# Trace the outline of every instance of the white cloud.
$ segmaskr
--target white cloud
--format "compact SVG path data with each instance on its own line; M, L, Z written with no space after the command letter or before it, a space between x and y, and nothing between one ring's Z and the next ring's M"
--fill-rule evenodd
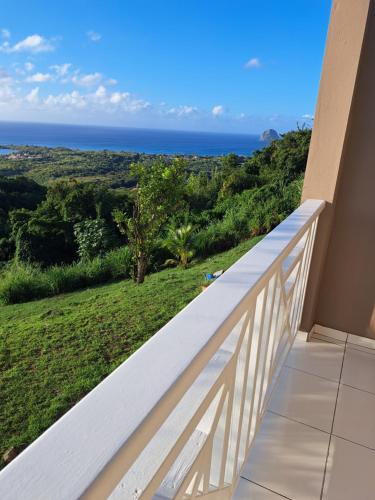
M40 96L38 87L34 89L24 97L24 102L29 106L40 111L53 112L79 111L85 108L85 113L116 114L120 116L124 113L135 113L150 108L150 103L144 100L136 98L127 92L117 92L109 93L103 85L99 85L95 92L90 92L86 93L76 90L67 93L51 94L44 98Z
M95 42L97 42L101 40L102 36L101 34L91 30L86 33L86 34L90 41Z
M26 62L24 65L25 70L28 71L32 71L34 68L34 64L30 62Z
M0 30L0 34L3 39L9 39L11 35L10 31L7 29L4 28Z
M123 111L130 113L136 113L143 110L150 108L152 106L149 102L142 99L138 99L133 96L128 92L113 92L109 97L109 102L114 105Z
M66 93L54 95L49 95L43 102L44 107L48 109L49 108L57 108L61 107L66 109L67 108L74 108L81 109L85 107L86 103L85 99L79 92L75 90L70 93Z
M179 117L186 116L194 114L198 112L198 108L197 108L193 106L181 105L179 106L170 108L167 112L167 114L174 115Z
M113 104L118 104L129 98L130 94L126 92L115 92L111 94L110 98L110 102Z
M95 93L95 96L100 99L106 98L107 92L106 88L102 85L100 85L97 89Z
M225 111L224 107L221 105L215 105L212 109L212 115L216 117L223 115Z
M244 67L247 69L260 68L261 66L261 62L259 58L255 57L250 59L245 63Z
M309 114L305 114L301 116L303 117L301 118L308 120L314 120L314 115Z
M38 72L26 78L26 82L31 83L42 83L50 81L53 79L52 75L48 73L44 73Z
M118 81L116 79L110 78L106 81L107 86L108 85L112 85L111 86L117 85Z
M102 79L102 74L98 72L94 72L96 73L82 75L78 74L73 76L72 81L77 85L85 87L91 87L96 85L99 84Z
M26 95L25 100L30 104L35 104L39 102L39 87L36 87L33 89Z
M57 64L50 66L51 67L49 68L55 72L57 76L62 77L66 76L71 66L71 64L69 63L65 63L60 65Z
M28 52L32 53L49 52L54 50L55 48L52 42L41 36L36 34L29 36L12 46L8 41L3 42L3 43L0 47L1 52L9 53Z

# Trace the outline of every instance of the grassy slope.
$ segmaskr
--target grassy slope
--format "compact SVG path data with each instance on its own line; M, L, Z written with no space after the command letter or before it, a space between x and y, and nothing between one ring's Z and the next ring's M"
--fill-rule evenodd
M227 268L261 238L256 238L241 243L238 247L193 265L188 270L170 269L148 276L141 287L130 281L125 281L24 304L0 307L0 457L9 446L25 447L139 347L199 293L204 272Z

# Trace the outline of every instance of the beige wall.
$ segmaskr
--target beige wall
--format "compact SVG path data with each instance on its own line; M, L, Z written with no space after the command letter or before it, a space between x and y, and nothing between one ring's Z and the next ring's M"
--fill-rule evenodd
M375 0L335 0L333 4L313 133L302 198L323 198L329 203L319 227L303 317L302 327L308 331L314 323L359 335L375 337L375 116Z

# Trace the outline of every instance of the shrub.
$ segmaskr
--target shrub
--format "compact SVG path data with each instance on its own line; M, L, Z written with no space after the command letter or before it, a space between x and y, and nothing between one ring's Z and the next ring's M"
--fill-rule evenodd
M4 304L13 304L73 291L113 280L129 278L131 269L132 259L130 251L127 247L121 247L107 253L102 257L97 257L91 261L75 263L70 265L54 266L44 270L36 266L16 263L11 266L2 273L0 285L0 301Z
M128 246L124 246L113 250L107 253L103 258L111 270L111 275L112 279L122 279L131 277L132 263L132 254Z
M197 234L194 241L194 245L197 256L205 257L227 250L235 246L240 240L239 236L236 232L230 220L224 220L222 221L211 225Z
M24 302L37 298L44 297L52 295L50 287L45 275L38 266L15 264L4 271L1 277L0 288L0 301L4 304L8 304Z
M52 296L57 294L70 292L87 286L87 281L84 266L78 262L77 264L54 266L46 270L44 273L50 287Z
M74 225L74 233L78 246L78 253L82 261L87 261L103 254L107 250L108 250L111 244L111 240L110 233L105 220L100 218L95 219L87 219Z
M166 264L180 265L181 267L186 268L194 254L193 243L193 226L187 222L186 224L180 227L176 228L172 226L168 228L167 234L163 244L174 257L173 259L167 259Z

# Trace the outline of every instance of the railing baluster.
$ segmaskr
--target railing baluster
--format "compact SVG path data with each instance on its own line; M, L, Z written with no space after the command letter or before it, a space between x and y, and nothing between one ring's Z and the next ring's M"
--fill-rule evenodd
M264 380L266 371L268 355L270 338L269 332L270 330L271 314L274 303L275 293L276 280L275 275L271 278L269 286L272 289L271 302L267 301L265 313L264 325L263 326L265 331L264 340L264 358L262 366L260 385L259 392L258 405L256 414L259 416L262 415L262 411L264 394Z
M266 305L269 286L268 281L263 291L263 298L262 307L261 318L259 326L259 333L257 349L257 355L255 364L254 377L253 387L250 410L250 417L248 430L246 440L246 450L248 449L250 441L253 436L252 431L254 426L255 430L258 415L253 413L256 406L255 400L257 400L257 395L258 377L257 377L259 365L260 358L263 353L262 344L263 346L263 328Z
M313 237L312 231L310 226L307 232L306 237L303 253L303 257L301 265L302 269L299 278L298 289L296 293L297 300L293 312L292 322L293 324L293 328L297 329L299 326L298 313L301 301L301 291L303 286L303 282L306 270L306 265L308 261L309 257L309 251Z
M223 450L221 464L220 468L219 483L219 488L223 488L224 484L225 472L227 464L228 449L228 445L231 427L232 423L233 405L235 385L236 375L235 371L234 371L232 380L230 385L228 397L228 404L226 416L225 426L225 430L223 444Z
M310 231L312 232L310 243L308 250L306 265L302 286L300 294L300 300L297 318L297 323L299 324L301 320L302 311L305 297L307 284L312 257L312 254L314 246L318 222L318 219L316 219L312 224Z
M249 330L246 349L246 354L244 370L242 386L240 407L239 416L238 429L237 434L237 438L235 442L235 451L233 463L231 478L235 478L237 473L238 467L238 460L240 445L240 440L243 434L242 430L244 413L248 383L249 364L252 347L252 337L254 322L255 310L253 309L249 323Z
M210 483L210 475L213 441L214 437L217 427L219 421L222 415L223 409L225 404L228 404L228 398L229 390L224 389L221 396L209 434L204 445L198 454L192 466L193 471L194 469L194 465L198 465L202 461L204 464L205 474L204 489L208 490ZM181 484L177 492L178 493L184 494L191 481L191 477L188 473L184 479ZM201 460L202 455L206 456L206 460Z
M241 397L243 385L243 381L246 376L246 359L251 335L251 331L253 319L252 307L246 314L242 327L241 334L235 350L235 356L237 360L235 371L232 382L233 384L233 400L231 404L230 426L227 427L227 434L224 440L223 456L220 471L220 484L223 485L225 481L230 483L231 479L227 477L233 463L236 443L238 439L239 427L239 422L241 419Z
M277 274L275 274L273 278L273 290L272 303L269 310L268 315L269 316L267 329L268 333L267 340L267 347L265 361L262 376L261 395L261 399L259 407L261 414L263 414L266 391L268 386L269 376L269 372L272 360L272 355L274 340L274 334L272 334L272 330L273 314L276 295L277 285Z
M273 371L277 345L278 345L278 329L280 312L282 308L281 286L281 281L280 276L278 271L275 277L276 281L275 286L276 286L277 304L277 309L273 311L274 320L271 326L271 331L272 343L269 370L267 378L267 385L271 379L273 375Z

